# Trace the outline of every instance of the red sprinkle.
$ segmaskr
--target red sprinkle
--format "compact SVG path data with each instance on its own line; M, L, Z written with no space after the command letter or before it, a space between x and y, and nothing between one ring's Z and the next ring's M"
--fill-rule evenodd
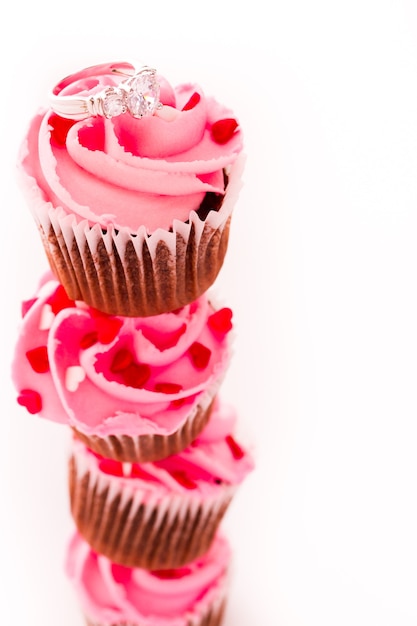
M48 122L52 129L51 134L51 138L60 146L64 146L66 142L67 135L71 127L74 125L75 121L69 119L63 118L55 114L52 114L49 119Z
M98 334L95 330L91 332L86 334L80 341L80 348L84 350L94 345L98 340Z
M34 304L36 303L37 299L38 298L34 298L34 299L27 300L22 302L21 307L21 313L23 319L25 316Z
M226 307L217 311L211 315L208 319L208 325L210 329L214 331L222 334L226 334L233 328L232 319L233 314L231 309Z
M200 96L201 95L196 92L194 92L188 101L184 106L182 110L183 111L187 111L192 109L199 103L201 98Z
M105 458L101 458L99 462L99 468L103 473L120 477L124 476L123 475L123 467L121 462L114 460Z
M245 454L243 450L230 434L225 439L230 449L233 456L236 460L239 460L244 457Z
M131 578L132 573L132 569L125 566L119 565L121 564L112 563L111 567L114 580L118 583L123 584L128 583Z
M185 474L187 473L180 471L174 471L170 472L173 478L181 485L187 489L192 490L197 488L197 483L196 483Z
M187 399L188 398L178 398L178 399L171 401L170 405L174 408L179 408L184 405Z
M139 389L144 387L151 375L151 370L148 364L138 364L133 362L128 366L121 372L124 384L128 386Z
M51 307L52 311L55 315L60 311L65 308L71 307L75 306L75 302L69 298L63 286L59 285L53 295L49 298L48 303Z
M113 358L112 362L110 366L110 371L113 373L121 372L131 365L133 361L133 354L127 349L123 348L116 352Z
M40 412L42 408L42 401L41 397L39 393L33 390L28 389L21 390L17 399L18 404L25 407L30 414L36 414Z
M103 344L108 344L112 342L116 337L123 325L123 321L119 319L113 317L103 316L96 316L96 325L98 336L98 340Z
M26 352L26 356L33 370L37 373L44 373L49 371L49 362L47 348L46 346L41 346Z
M198 342L194 342L189 348L189 352L194 365L198 369L205 369L208 365L211 355L211 350L202 344Z
M233 135L238 125L237 121L233 118L224 118L226 119L219 120L214 123L211 128L212 137L216 143L223 144L227 143Z
M192 572L191 568L185 567L181 567L183 568L171 569L157 570L153 570L149 573L161 579L178 579L188 575Z
M182 390L182 386L178 384L174 383L170 383L160 382L161 383L156 383L154 389L157 392L159 392L167 394L175 394L181 391Z
M134 478L149 480L150 476L147 472L143 470L139 464L133 462L131 472L131 477Z

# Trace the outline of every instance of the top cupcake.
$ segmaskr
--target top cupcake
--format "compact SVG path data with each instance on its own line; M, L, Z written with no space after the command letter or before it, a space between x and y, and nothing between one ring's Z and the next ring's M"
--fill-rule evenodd
M23 186L40 229L51 266L71 297L84 300L89 304L111 314L152 315L181 306L196 298L211 285L221 266L227 243L215 237L216 247L207 253L208 240L204 241L204 231L209 229L209 239L221 234L228 224L238 185L233 183L235 165L242 150L242 133L232 112L213 98L206 96L199 85L186 83L173 88L164 77L153 75L153 83L137 87L133 96L142 98L148 115L139 118L141 111L128 105L127 98L132 102L133 79L125 75L142 76L128 64L106 64L84 70L58 83L50 109L40 111L31 122L20 160ZM141 274L148 252L152 261L152 280L161 294L150 296ZM100 105L81 113L82 119L71 119L70 109L77 99L88 103L98 101ZM134 249L135 260L127 259L129 249ZM99 284L99 293L93 285L93 277ZM224 200L230 190L230 202Z

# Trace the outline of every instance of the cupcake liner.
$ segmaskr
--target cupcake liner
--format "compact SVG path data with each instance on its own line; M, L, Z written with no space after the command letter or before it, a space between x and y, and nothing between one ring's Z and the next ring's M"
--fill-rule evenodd
M95 551L105 556L114 562L125 566L149 569L161 569L181 567L206 553L212 542L220 523L236 490L236 486L224 485L210 497L196 497L192 495L171 493L161 496L155 493L144 499L143 493L125 485L122 490L117 480L103 473L93 475L90 471L84 469L74 454L69 460L69 488L71 512L79 532Z
M90 226L86 220L78 221L74 215L67 215L62 209L53 207L39 198L32 210L40 231L43 244L52 270L63 285L69 297L74 300L82 300L91 306L108 314L145 317L177 309L195 300L211 286L222 266L227 249L231 216L241 185L240 181L242 165L239 159L231 171L224 199L218 210L206 209L203 217L192 211L187 222L175 221L170 231L159 229L148 235L144 226L132 234L127 228L115 229L111 226L104 230L98 225Z
M190 617L184 626L220 626L223 620L226 606L226 598L222 597L213 603L209 610L200 616L190 616ZM87 618L86 621L87 626L141 626L140 624L133 622L116 622L108 623L93 621Z
M104 437L86 434L73 427L74 434L93 451L107 458L123 462L134 462L141 463L159 460L183 450L200 434L209 419L219 384L219 382L205 393L198 405L194 408L180 428L174 433L165 435L159 434L152 435L150 434L134 436L126 435L111 435Z

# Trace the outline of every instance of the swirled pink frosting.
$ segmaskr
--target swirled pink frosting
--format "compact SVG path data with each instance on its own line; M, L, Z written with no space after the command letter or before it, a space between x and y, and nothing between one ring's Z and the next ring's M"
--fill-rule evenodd
M31 205L50 203L51 207L60 208L66 213L105 227L111 224L118 228L127 227L132 233L144 225L149 234L159 228L170 229L175 219L186 222L192 210L197 210L208 191L223 196L225 192L224 173L233 165L242 149L241 132L231 111L210 97L206 97L198 84L184 84L173 88L163 77L159 77L163 107L158 115L138 120L127 114L109 119L99 117L87 119L76 123L60 118L49 110L40 111L32 121L22 151L20 162L24 185L29 194ZM80 79L63 90L61 95L70 94L90 95L120 80L114 74Z
M71 425L87 435L106 436L112 434L136 436L143 434L170 434L179 428L198 404L208 403L214 395L227 366L229 358L228 332L231 326L231 309L214 310L206 295L177 311L146 318L129 318L104 315L81 302L69 301L62 286L48 274L32 300L23 304L24 316L12 366L12 376L18 392L18 402L34 413L53 421Z
M180 569L155 572L137 568L129 568L114 564L105 557L94 552L79 534L75 534L70 542L67 558L67 573L75 588L83 610L89 619L104 626L123 622L145 626L186 626L199 622L199 618L224 598L227 572L231 554L228 544L220 535L216 537L209 551L202 557Z
M236 419L236 411L229 405L217 400L209 421L199 436L190 446L181 452L159 461L139 464L133 463L124 463L104 458L88 449L80 440L74 438L72 451L75 459L79 474L83 475L87 471L99 481L103 479L107 487L111 482L117 491L124 489L139 493L141 503L145 503L149 497L154 504L156 493L161 498L178 494L196 499L217 494L220 486L235 486L241 483L254 466L253 459L250 453L235 440L234 435Z

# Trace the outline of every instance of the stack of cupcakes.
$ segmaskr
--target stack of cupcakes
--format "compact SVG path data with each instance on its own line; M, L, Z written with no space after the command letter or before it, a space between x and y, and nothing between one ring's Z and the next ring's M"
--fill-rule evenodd
M191 83L174 88L153 69L119 63L90 67L64 79L53 89L48 110L42 110L32 121L22 150L19 169L23 188L36 221L52 271L41 279L32 299L23 303L23 318L12 370L19 403L31 413L68 426L72 432L69 465L69 500L76 529L68 550L67 571L77 590L87 623L92 626L216 626L221 623L226 597L231 548L218 528L236 489L253 467L252 455L235 440L236 416L233 408L222 401L218 392L230 361L232 311L215 303L207 291L215 280L226 253L231 214L240 186L242 140L239 126L232 113Z

